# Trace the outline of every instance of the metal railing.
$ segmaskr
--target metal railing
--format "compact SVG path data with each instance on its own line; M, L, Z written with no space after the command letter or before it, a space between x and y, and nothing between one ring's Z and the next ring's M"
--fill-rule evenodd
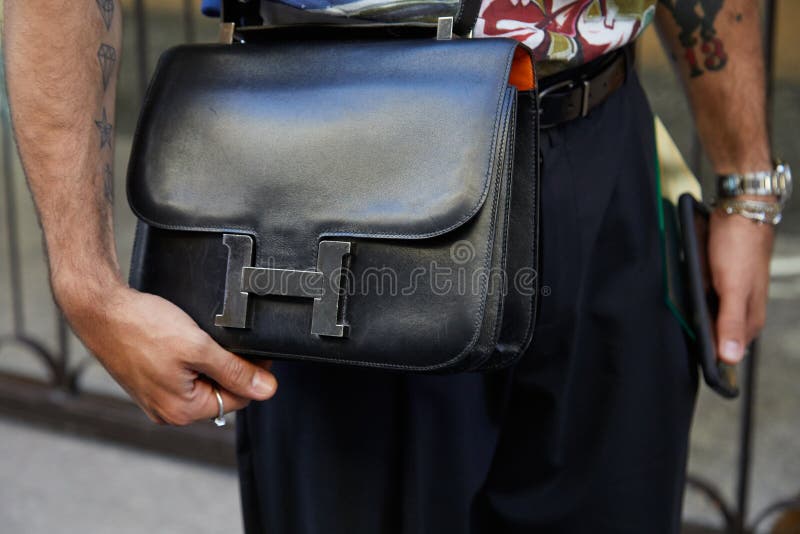
M5 228L3 237L8 253L8 283L10 288L11 332L0 337L0 349L13 345L45 364L49 378L44 381L0 371L0 413L61 430L107 439L187 458L224 465L234 464L234 437L231 429L221 430L210 425L196 425L180 428L153 425L133 403L114 396L87 392L81 386L81 378L88 368L87 359L74 366L69 344L68 327L61 315L57 316L55 348L51 349L28 329L25 319L25 304L22 291L24 270L21 264L19 214L14 203L17 193L13 164L14 154L7 106L3 105L1 119ZM746 524L751 467L755 376L758 365L758 353L754 347L743 374L740 450L735 504L728 504L714 484L689 476L688 487L706 495L719 511L726 532L739 534L753 531L763 520L782 509L800 506L800 499L789 499L767 507L750 526ZM150 74L148 60L149 31L144 0L132 0L132 12L126 15L134 18L136 79L140 97L144 94ZM772 85L772 63L777 1L765 0L767 68L770 92ZM191 0L182 0L181 17L184 41L193 42L197 36L195 16L197 5ZM701 168L699 145L696 140L692 156L695 169ZM686 526L686 532L711 532L700 527Z

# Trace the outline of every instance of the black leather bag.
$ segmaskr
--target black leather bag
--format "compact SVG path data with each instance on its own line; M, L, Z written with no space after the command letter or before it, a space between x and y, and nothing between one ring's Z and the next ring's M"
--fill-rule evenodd
M536 93L529 50L508 39L399 38L280 40L259 44L179 46L163 54L145 100L134 140L128 175L128 199L139 220L131 269L131 286L173 301L225 348L248 357L306 360L414 371L441 372L497 368L513 363L531 342L537 301L538 154Z

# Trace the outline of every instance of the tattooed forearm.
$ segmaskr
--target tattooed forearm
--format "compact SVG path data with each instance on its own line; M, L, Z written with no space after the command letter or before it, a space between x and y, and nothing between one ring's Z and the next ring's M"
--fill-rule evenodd
M107 44L101 44L98 50L97 55L98 61L100 65L103 85L104 90L107 90L109 82L114 72L114 68L117 60L116 51L113 47Z
M70 0L68 10L64 0L4 0L3 48L9 101L19 152L44 231L52 284L59 294L75 292L89 284L102 285L117 283L119 274L112 229L113 213L110 203L113 167L116 77L121 60L122 10L118 0Z
M728 57L722 40L718 37L714 24L717 15L723 6L724 0L659 0L672 14L676 23L681 28L678 38L684 50L684 58L689 66L691 78L703 75L704 70L717 71L723 69L727 63ZM699 33L699 51L704 57L701 65L697 55L698 35Z
M109 30L111 26L113 20L114 10L115 9L114 0L96 0L97 4L102 16L105 25L107 30Z
M117 55L116 50L113 46L101 42L96 54L100 69L103 91L106 92L116 72ZM102 119L94 121L100 135L100 150L108 146L112 154L113 126L108 120L108 116L105 107L102 107ZM106 206L110 206L113 201L113 165L107 162L104 166L102 174L103 188L103 197ZM115 0L96 0L106 30L110 32L115 6Z
M696 2L695 21L689 25L690 16L679 10L676 1L665 3L661 0L656 11L656 27L667 50L673 57L687 93L700 139L716 173L721 174L746 172L770 167L770 149L766 126L764 73L759 2L752 0L728 0L713 2ZM706 74L700 75L692 72L688 51L689 37L697 39L697 54L719 51L724 53L712 54L705 63L695 64L695 68ZM704 50L700 44L704 42L709 44Z

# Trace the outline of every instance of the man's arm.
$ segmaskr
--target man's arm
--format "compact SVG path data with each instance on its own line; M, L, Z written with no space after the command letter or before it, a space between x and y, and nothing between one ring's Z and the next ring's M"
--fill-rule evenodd
M771 170L772 164L766 123L765 84L758 2L751 0L659 0L656 21L662 40L673 59L686 89L700 139L717 174ZM755 224L738 215L727 216L715 210L711 218L709 253L713 284L720 297L720 307L716 330L719 358L732 363L740 362L746 346L764 326L769 279L769 264L774 234L772 226Z
M19 151L44 232L55 298L77 334L153 421L180 425L217 415L217 404L209 378L217 383L227 410L240 409L252 399L266 399L273 395L277 385L271 373L222 349L183 312L164 299L130 290L121 278L114 244L111 202L114 137L114 104L121 47L121 10L118 0L5 0L4 48L9 100Z

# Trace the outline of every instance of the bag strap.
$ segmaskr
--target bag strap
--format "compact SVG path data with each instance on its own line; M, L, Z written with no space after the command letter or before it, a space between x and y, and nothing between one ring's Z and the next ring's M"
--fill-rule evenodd
M423 35L439 29L442 24L430 23L406 22L389 23L364 21L341 22L339 17L330 17L330 22L319 23L315 22L303 23L299 25L304 28L305 32L309 32L315 27L320 28L329 26L338 27L342 30L350 31L362 28L375 32L388 31L393 34L406 35ZM224 31L232 34L232 23L237 33L243 30L247 31L266 28L261 13L261 0L252 0L245 2L238 0L221 0L221 19ZM460 0L458 10L452 20L452 33L464 37L470 37L480 9L481 0ZM283 26L270 26L271 29L279 29Z
M481 4L481 0L461 0L459 10L455 18L453 30L455 34L463 36L471 37L473 29L477 20Z
M260 14L260 1L239 2L238 0L222 0L220 18L222 23L233 23L238 28L263 26L263 20Z

